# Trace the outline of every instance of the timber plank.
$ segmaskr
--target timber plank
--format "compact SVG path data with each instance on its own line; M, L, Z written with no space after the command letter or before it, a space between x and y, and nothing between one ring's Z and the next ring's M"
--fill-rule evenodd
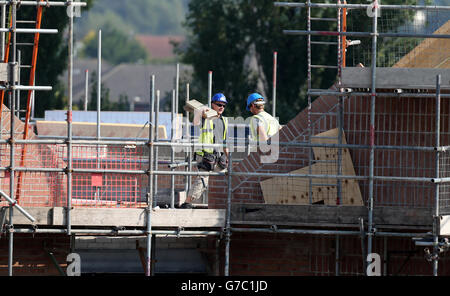
M146 226L147 220L146 209L122 208L74 208L71 212L71 226L105 226L142 227ZM151 225L155 227L225 227L225 210L219 209L156 209L151 212ZM35 225L62 226L67 226L65 209L61 207L39 207L34 208L25 208L36 220ZM13 223L19 225L29 225L33 223L16 210L13 216Z
M310 199L309 195L311 192L311 199L312 203L322 203L326 205L336 205L338 193L337 186L337 180L334 178L313 178L312 181L315 185L309 190L310 185L309 178L301 178L273 177L260 182L261 189L263 193L264 199L267 204L310 204ZM314 159L318 161L327 161L325 162L319 162L311 165L311 174L316 175L338 175L338 148L314 147ZM354 179L341 179L341 193L340 204L347 205L361 206L364 205L358 181ZM312 139L312 143L329 144L338 144L338 129L336 128L322 133L318 134ZM348 149L342 149L342 157L341 161L342 169L342 175L352 176L356 175L350 153ZM291 172L293 174L309 175L310 167L305 167ZM346 144L345 133L342 136L342 143Z
M368 209L363 206L338 206L316 205L286 205L252 204L233 204L231 212L231 223L239 222L239 224L253 224L257 223L269 225L299 225L307 223L312 224L326 224L338 226L345 225L358 225L360 216L367 221ZM418 226L432 226L432 208L426 208L383 207L374 207L373 221L376 226L407 226L411 227Z
M411 51L400 59L393 67L396 68L450 68L450 63L448 63L450 57L450 40L442 38L426 38L417 46ZM434 34L444 35L450 33L450 21L447 21L446 23L433 33Z
M197 111L199 112L203 110L203 108L207 108L207 106L203 104L196 100L189 100L184 107L184 110L189 112L193 113ZM209 119L214 117L217 116L218 113L214 110L210 108L209 107L210 110L206 112L206 118Z

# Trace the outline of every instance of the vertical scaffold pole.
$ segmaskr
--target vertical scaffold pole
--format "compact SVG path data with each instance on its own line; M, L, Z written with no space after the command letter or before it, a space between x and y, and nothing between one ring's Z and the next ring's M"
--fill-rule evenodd
M17 118L20 118L20 90L17 90L16 101L16 114ZM21 51L19 50L17 50L17 66L19 70L21 67ZM20 76L19 74L18 77L17 84L20 85L21 85L21 81ZM24 133L26 130L25 128Z
M15 102L16 90L10 88L9 92L10 114L10 140L11 138L10 147L10 197L14 196L15 163L14 159L15 155L14 150L14 141L15 119L14 113L15 109ZM8 264L8 275L11 276L13 275L13 257L14 237L13 220L14 210L14 206L12 203L9 208L9 224L8 228L9 234L9 241ZM10 70L11 72L11 68L15 67L16 61L16 21L17 3L12 1L12 11L11 16L12 20L11 24L12 44L11 42L12 50L12 56L11 61L9 64ZM15 75L10 75L10 84L16 85Z
M179 104L179 65L177 62L176 69L176 73L175 90L175 114L177 114L179 109L178 110Z
M273 80L272 99L272 115L275 119L276 115L276 95L277 69L277 54L276 50L273 54Z
M307 70L308 90L310 90L312 86L311 81L311 75L312 77L311 70L311 34L308 34L307 39L307 62L308 66ZM308 120L308 143L311 144L312 137L311 114L312 105L311 104L311 97L308 93L308 114L307 112ZM311 32L311 1L309 0L307 2L308 6L307 11L307 30ZM311 146L309 147L308 168L308 172L310 176L312 172L312 165L313 151ZM309 199L309 204L312 204L312 178L310 177L309 180L309 195L308 193Z
M101 75L101 66L102 68L101 62L101 58L102 50L101 46L102 38L102 33L100 29L98 32L98 51L97 72L97 122L97 140L101 139L100 138L100 124L101 120L100 116L101 110Z
M102 77L101 73L102 63L101 61L102 57L102 33L100 29L98 32L98 41L97 74L97 125L96 138L98 142L101 137L101 85ZM96 168L100 170L100 147L101 146L97 145L97 149ZM100 199L100 186L96 186L95 195L95 199L98 200Z
M338 144L340 145L342 144L343 124L344 121L343 116L343 97L340 95L338 99L339 100L338 105L338 112L337 116L338 128ZM337 40L337 65L338 73L337 77L338 81L337 80L338 88L339 92L342 92L341 84L342 62L341 48L342 46L341 40L342 36L338 35ZM342 204L342 183L341 179L337 179L337 193L336 204L338 205ZM337 175L342 175L342 147L338 147L338 152ZM337 29L339 34L341 31L341 14L342 16L341 8L337 8ZM342 1L337 0L337 4L340 5Z
M151 214L153 201L153 153L154 127L155 129L154 120L154 112L155 90L155 76L152 74L150 84L150 101L149 124L149 146L148 144L149 152L149 167L148 182L147 205L147 232L146 230L147 237L146 272L146 276L151 276L151 253L152 237L151 218Z
M172 92L172 108L171 117L172 121L171 142L173 143L175 138L175 134L177 131L176 116L175 112L176 100L176 92L174 89ZM171 208L174 208L175 204L175 175L171 175L171 195L170 193L171 198L170 200ZM175 151L173 146L170 147L171 151L171 163L174 163L175 159ZM175 168L171 168L172 172Z
M232 152L230 151L228 155L229 157L228 162L227 187L227 204L226 213L225 244L226 242L225 249L225 257L224 274L225 276L229 276L230 247L231 231L231 225L230 221L231 217L231 210L232 188L232 163L233 161L232 156Z
M439 207L439 191L440 183L436 183L435 188L435 211L433 219L433 241L434 245L433 250L433 276L438 276L438 270L439 248L439 237L440 233L439 229L440 223L439 214L440 216ZM437 75L436 80L436 120L435 124L436 126L436 132L435 147L440 147L440 107L441 101L440 95L441 75ZM440 170L439 166L440 158L440 150L436 151L435 168L435 172L436 178L440 178Z
M68 82L69 100L67 116L67 122L68 126L67 130L68 134L67 149L68 164L67 171L67 208L66 212L67 222L67 235L71 235L71 220L72 196L72 171L73 167L72 158L72 105L73 99L72 95L73 69L73 11L72 1L70 0L68 4L70 8L69 23L69 40L68 49L69 51Z
M212 100L212 71L209 71L208 74L208 108L211 108ZM209 193L208 189L207 191L206 189L203 194L203 202L207 204L209 199L208 195Z
M377 62L376 64L377 50L377 29L378 7L378 1L374 0L373 5L373 24L372 47L372 63L371 74L372 78L371 83L371 93L370 116L370 142L369 185L368 219L368 228L367 232L368 238L367 252L366 256L372 253L373 229L373 217L374 195L374 156L375 134L375 112L376 90L376 70ZM372 263L367 261L367 256L366 261L367 264Z
M1 14L2 12L1 19L1 28L6 28L6 10L7 8L6 4L2 4L1 7ZM5 59L5 40L6 32L2 32L1 35L1 61L4 61ZM1 125L3 124L1 119L3 118L2 114L3 110L2 105L0 105L0 131L1 131L3 126ZM0 104L3 104L3 100L0 100Z
M209 71L208 74L208 107L211 108L212 91L212 71Z
M1 13L1 28L6 28L6 10L7 8L6 4L2 4L1 7L2 12ZM3 62L5 55L5 34L7 33L3 32L1 34L1 59Z
M185 113L185 142L190 143L190 130L189 113L187 110ZM192 171L191 170L191 149L190 147L186 147L186 154L188 165L185 170L188 172ZM186 179L186 184L185 189L187 195L190 189L191 180L191 176L187 174ZM190 100L189 95L189 83L187 83L186 86L186 103Z
M84 111L87 111L88 109L88 96L89 98L88 89L89 81L88 76L89 78L89 72L87 68L85 71L85 90L84 107Z
M156 89L155 115L155 131L154 142L158 142L159 134L158 125L159 127L159 111L160 91ZM155 207L157 203L157 199L158 181L158 175L154 175L153 178L154 185L153 186L153 206ZM157 171L158 169L158 159L159 149L157 145L155 148L154 146L154 161L153 159L154 164L153 166Z

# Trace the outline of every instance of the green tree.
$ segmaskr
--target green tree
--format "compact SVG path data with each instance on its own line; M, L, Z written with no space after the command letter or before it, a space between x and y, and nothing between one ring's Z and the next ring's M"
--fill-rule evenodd
M94 7L90 10L77 21L77 29L83 37L91 30L105 29L107 23L112 25L121 31L127 33L162 35L184 35L184 30L181 24L184 18L188 0L138 0L126 1L126 3L122 0L96 0Z
M273 0L190 0L185 25L188 31L188 43L182 47L178 45L177 50L182 56L182 61L193 66L194 70L193 79L195 83L191 89L192 97L205 98L207 93L208 71L213 70L213 92L223 92L231 99L226 112L226 116L248 116L245 106L247 96L256 90L257 82L256 78L263 78L263 91L270 101L272 90L273 53L278 52L277 81L277 114L280 118L281 123L286 123L307 105L307 37L282 34L284 29L306 30L306 9L275 7ZM337 47L323 46L319 49L313 47L311 52L313 64L321 65L337 65ZM312 88L328 89L336 80L337 74L336 69L312 69ZM362 14L351 26L358 31L371 31L372 18ZM314 9L314 17L331 18L336 17L337 9ZM336 31L336 22L323 22L314 24L313 30ZM255 70L243 65L249 56L253 56L261 67ZM320 41L336 41L336 37L321 38ZM399 25L405 23L410 16L400 18ZM352 51L349 50L347 60L353 61ZM391 4L395 0L384 0L382 4ZM414 4L414 0L407 0L402 4ZM367 1L359 0L351 3L367 3ZM386 46L380 39L380 46Z
M104 30L102 30L102 58L111 63L111 64L130 63L144 62L148 60L148 54L144 47L138 42L131 35L127 35L112 26L106 25ZM90 34L85 38L83 51L81 55L94 58L98 56L98 31L94 34Z

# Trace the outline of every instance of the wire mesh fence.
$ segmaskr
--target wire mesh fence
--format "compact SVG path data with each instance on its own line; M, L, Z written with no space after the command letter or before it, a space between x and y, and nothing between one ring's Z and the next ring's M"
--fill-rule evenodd
M405 10L381 9L378 13L377 29L378 33L399 34L405 35L402 37L381 37L377 45L377 67L431 68L442 67L442 63L449 59L450 40L446 39L425 38L417 37L423 34L439 34L444 35L449 33L450 29L450 10ZM371 37L348 37L347 42L359 40L360 44L349 46L346 51L347 59L347 66L351 67L356 66L360 63L367 67L372 66L372 42ZM349 9L347 16L347 32L373 32L373 17L370 17L365 10ZM422 52L427 51L426 56Z
M370 99L366 97L351 96L344 98L342 106L343 130L341 144L352 146L340 148L326 145L339 144L337 123L338 105L334 105L325 112L312 112L311 136L310 141L307 128L295 140L300 147L280 144L280 158L276 163L263 165L256 172L273 173L273 178L265 176L248 178L239 186L261 186L263 199L266 203L297 204L321 203L331 205L343 204L350 205L366 205L369 197L370 175ZM374 204L381 206L434 207L435 184L431 180L436 177L436 128L435 99L411 97L400 98L394 97L377 97L375 109L373 188ZM444 99L441 104L441 118L440 141L441 145L446 145L450 142L448 109L450 104ZM297 174L295 177L290 175L276 176L277 173ZM307 148L310 143L318 147ZM313 101L313 110L316 105Z
M446 215L450 214L450 183L439 183L439 213L442 215ZM439 174L441 178L446 178L450 177L450 151L440 152L439 159Z

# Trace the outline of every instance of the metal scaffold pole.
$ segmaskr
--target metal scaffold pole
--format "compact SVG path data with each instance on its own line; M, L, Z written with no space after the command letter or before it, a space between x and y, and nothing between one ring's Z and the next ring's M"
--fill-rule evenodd
M277 75L277 54L276 50L273 54L273 78L272 97L272 115L275 119L276 115L276 93Z
M1 4L1 24L1 28L5 28L6 26L6 8L7 8L6 4ZM5 55L5 37L6 33L2 31L1 36L1 59L3 62Z
M155 129L154 142L152 143L158 142L159 136L159 109L160 95L160 91L156 90L155 112L154 123ZM154 184L153 187L153 206L155 207L157 203L157 197L156 199L158 188L158 176L154 174L153 179ZM152 144L153 147L154 145L154 158L153 163L154 161L153 168L158 171L158 163L159 147Z
M342 4L322 3L312 3L308 1L307 3L283 2L275 2L274 5L278 7L303 8L303 7L322 8L341 8L356 9L365 10L374 6L371 4L345 4L347 3ZM450 6L444 6L430 5L426 6L422 5L377 5L379 9L386 10L388 9L393 10L450 10Z
M227 182L227 202L226 214L225 237L225 256L224 275L229 276L230 249L231 231L231 213L232 191L232 162L233 164L232 152L230 151L228 155L229 157L228 163Z
M151 270L151 263L152 259L151 252L152 238L151 215L153 200L153 177L154 179L153 170L153 151L154 131L155 127L154 122L154 113L155 91L155 76L153 75L151 76L150 95L150 101L149 124L149 170L148 179L147 208L146 207L147 215L147 237L146 272L146 276L150 276L152 271Z
M96 138L99 142L101 138L101 100L102 92L101 94L102 84L102 60L101 62L102 56L102 32L100 29L98 32L98 41L97 64L97 102L96 106L97 114L96 112L97 117L96 126ZM101 146L97 145L97 149L96 166L98 170L101 166L100 153L100 147ZM100 198L100 186L95 186L95 197L98 201Z
M370 147L369 170L369 189L368 212L368 225L367 234L368 238L367 252L366 256L372 253L373 233L373 218L374 196L374 168L375 124L375 110L376 92L376 88L377 44L378 4L377 0L375 0L373 4L373 25L372 48L372 58L371 73L372 77L371 84L371 88L372 96L371 94L370 115ZM366 259L367 264L371 263Z
M209 71L208 74L208 107L211 108L212 91L212 71Z
M73 73L73 11L72 1L68 1L70 11L69 16L70 19L69 24L69 43L68 48L69 52L68 81L69 99L69 103L67 115L67 134L68 138L67 147L67 156L68 160L67 175L67 207L66 211L67 223L67 235L71 235L71 219L72 197L72 171L73 167L72 156L72 105L73 97L72 93Z
M15 155L14 139L15 125L15 116L14 112L16 107L15 105L16 97L16 90L10 89L8 93L9 97L10 111L10 178L10 197L14 197L15 161L14 162ZM14 208L14 204L10 204L9 211L9 223L8 227L9 235L8 268L8 275L11 276L13 275L13 259L14 237L14 228L13 224ZM12 6L12 11L11 15L12 19L11 26L12 41L11 44L12 48L11 50L12 54L11 61L8 66L10 67L10 71L16 67L16 21L17 3L13 1ZM10 82L9 80L10 85L15 86L17 83L15 75L11 75Z
M342 92L341 82L342 74L342 56L341 54L342 42L341 36L337 36L337 66L338 72L337 79L338 91ZM340 94L339 99L337 114L338 131L338 144L341 145L342 143L342 135L344 130L343 123L343 96ZM338 205L342 204L342 182L339 178L337 181L337 191L336 204ZM338 176L342 174L342 148L338 148L337 172ZM343 15L340 8L339 8L337 12L337 29L340 33L342 29L341 26L341 20ZM342 2L339 0L336 2L339 4Z
M189 119L189 114L190 114L187 110L185 113L186 118L185 121L185 127L186 129L185 140L188 143L192 142L191 141L191 131ZM189 146L186 150L187 160L188 164L186 167L186 172L190 172L192 168L192 153L190 148ZM191 186L191 176L187 175L186 186L186 194L190 194L189 193ZM189 87L189 83L187 83L186 86L186 103L190 100Z
M440 187L440 183L436 183L435 188L435 200L433 222L433 276L438 276L439 245L440 225L440 213L439 209L440 205L439 199ZM440 147L440 126L441 100L440 95L441 79L441 75L436 76L436 111L435 126L436 133L435 138L435 143L436 147ZM437 150L435 160L435 172L436 178L440 178L440 152L441 151Z
M312 59L311 54L311 35L307 34L307 62L308 66L307 71L307 76L308 90L310 90L312 86L311 79L312 81L311 64ZM312 142L312 134L313 136L312 129L311 120L312 104L311 97L312 96L308 95L308 105L307 109L308 123L308 143L311 144ZM311 146L308 151L309 155L308 160L308 173L312 175L312 168L313 150ZM311 29L311 10L308 5L307 12L307 30L310 31ZM309 178L309 184L308 186L309 190L308 194L309 200L309 204L312 204L312 180L313 179ZM310 0L308 0L308 4L311 4Z
M172 105L171 120L172 124L171 139L171 143L173 144L175 140L175 134L177 131L177 127L176 112L175 108L176 104L176 92L174 89L172 92ZM170 207L173 208L175 207L175 176L173 173L170 178L171 178L170 203ZM170 148L171 152L171 163L174 163L175 159L175 151L173 146L172 144ZM174 171L174 167L170 170Z
M179 110L179 76L179 65L177 62L176 67L176 73L175 90L175 114L178 114Z
M101 122L101 83L102 75L101 71L102 65L101 59L102 51L102 33L100 29L98 32L98 45L97 66L97 140L99 140L101 136L101 128L100 130Z
M89 83L89 71L87 68L85 71L85 89L84 106L84 111L87 111L88 109L88 101L89 93L88 89Z

